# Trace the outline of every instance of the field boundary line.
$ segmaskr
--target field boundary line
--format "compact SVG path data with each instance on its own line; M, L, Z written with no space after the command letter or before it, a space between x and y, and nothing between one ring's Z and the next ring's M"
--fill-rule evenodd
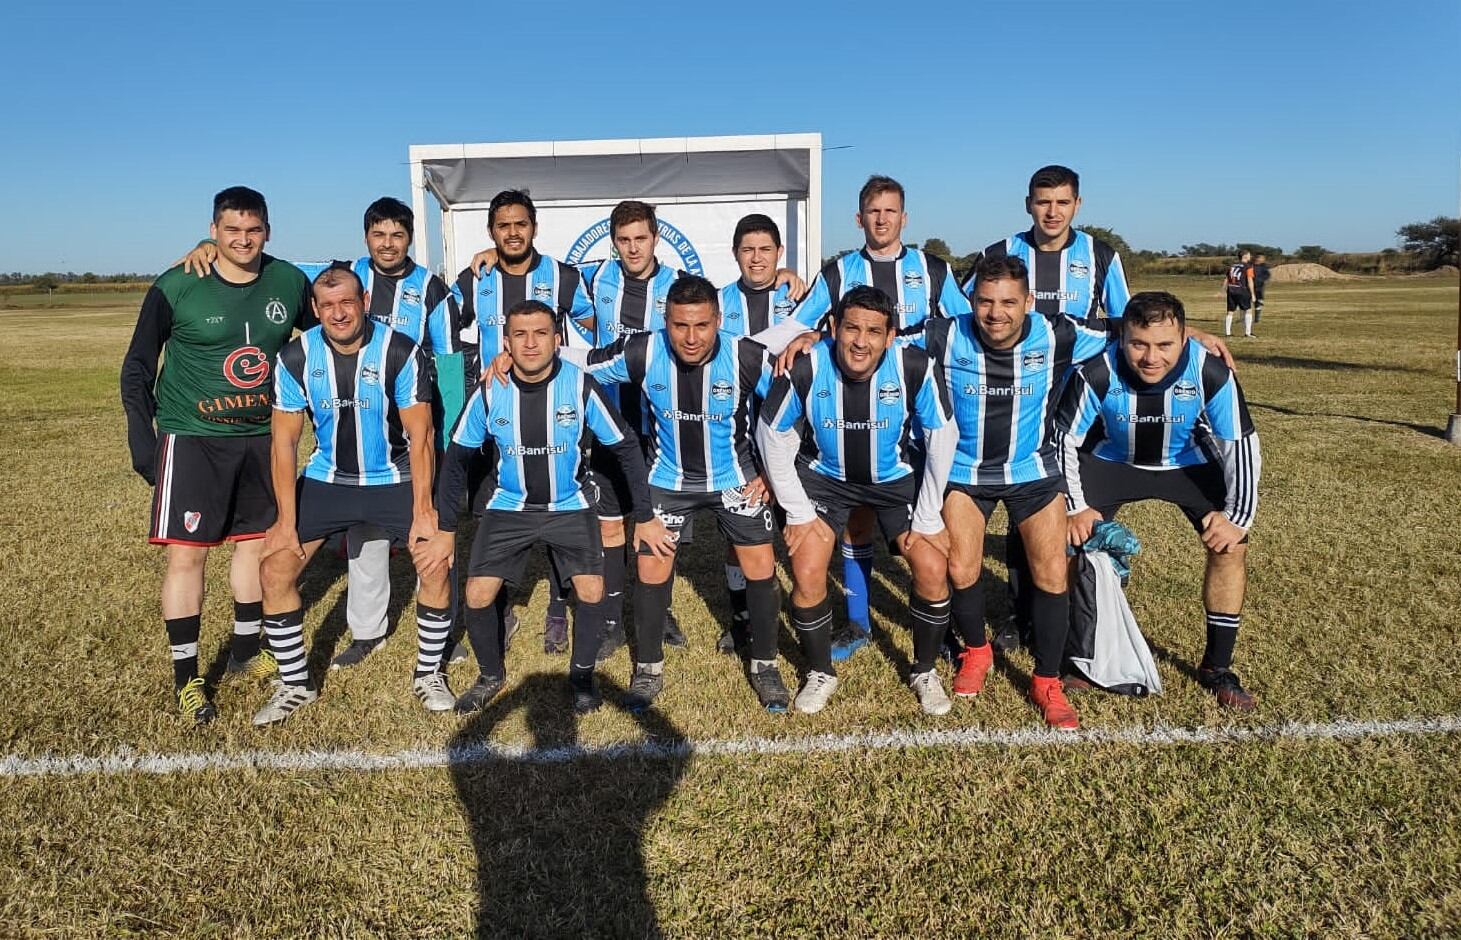
M239 752L145 753L123 750L100 756L0 756L0 778L90 776L124 774L161 775L210 771L261 770L301 771L340 770L364 772L439 768L497 761L556 764L588 759L671 759L698 756L781 755L917 749L959 749L993 747L1066 747L1107 744L1130 744L1152 746L1211 745L1294 740L1340 740L1407 735L1453 734L1461 730L1461 714L1388 720L1339 720L1328 722L1290 722L1271 725L1186 728L1162 725L1060 732L1038 729L1008 730L973 728L702 740L650 740L599 745L576 745L544 749L483 743L379 752L357 749L247 750Z

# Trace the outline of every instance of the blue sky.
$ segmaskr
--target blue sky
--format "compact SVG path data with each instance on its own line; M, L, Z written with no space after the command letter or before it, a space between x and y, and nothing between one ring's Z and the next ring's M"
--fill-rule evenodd
M411 4L407 15L377 2L52 4L23 3L5 14L7 90L0 147L0 196L11 223L0 229L0 271L157 271L205 231L212 193L235 182L253 185L269 197L276 255L304 258L344 256L360 249L359 212L378 194L408 196L407 147L423 143L820 131L828 149L824 164L824 251L857 245L855 192L869 172L891 173L909 188L909 241L941 236L962 254L1028 225L1021 203L1030 171L1048 162L1066 163L1081 172L1085 202L1079 221L1112 227L1136 247L1176 250L1182 243L1246 241L1364 251L1392 245L1399 224L1457 212L1461 141L1456 54L1461 47L1461 3L1267 3L1083 2L863 4Z

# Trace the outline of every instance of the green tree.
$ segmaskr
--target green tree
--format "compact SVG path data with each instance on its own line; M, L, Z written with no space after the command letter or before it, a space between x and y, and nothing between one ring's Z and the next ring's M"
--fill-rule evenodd
M1322 261L1324 257L1330 253L1327 249L1319 245L1303 245L1298 247L1294 253L1293 257L1300 261L1318 263Z
M1426 269L1433 269L1445 264L1457 265L1458 261L1458 249L1461 245L1461 219L1438 216L1429 221L1406 224L1396 231L1401 241L1403 250L1417 257Z
M60 281L57 275L53 273L48 273L37 276L31 283L39 290L43 290L49 295L53 291L60 286Z
M1104 241L1124 257L1130 257L1135 254L1129 243L1112 229L1100 226L1081 224L1079 228L1099 240Z
M952 261L956 257L946 242L940 238L929 238L924 242L923 249L926 253L934 255L947 261Z

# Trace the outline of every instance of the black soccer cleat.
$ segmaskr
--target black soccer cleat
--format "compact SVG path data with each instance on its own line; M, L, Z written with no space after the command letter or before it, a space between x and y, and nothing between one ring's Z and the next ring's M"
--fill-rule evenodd
M506 677L479 675L478 680L455 700L454 711L458 714L468 714L478 711L487 705L503 688Z
M642 712L648 709L663 689L663 673L650 673L644 665L636 664L630 684L622 701L625 709L632 713Z
M791 696L776 666L769 666L758 672L754 671L749 672L748 677L751 685L757 696L760 703L767 711L778 714L786 712L789 706Z
M595 711L600 708L603 702L602 696L599 692L592 672L586 673L570 673L569 684L573 711L577 714L585 714Z
M689 643L687 638L681 629L672 611L666 611L663 639L664 645L679 649L687 648Z

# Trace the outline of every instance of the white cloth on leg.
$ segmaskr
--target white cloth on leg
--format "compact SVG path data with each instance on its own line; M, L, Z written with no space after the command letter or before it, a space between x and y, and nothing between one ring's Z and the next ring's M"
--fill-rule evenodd
M351 528L346 534L347 554L349 558L349 574L347 588L347 621L353 640L372 640L384 637L387 631L390 596L390 540L378 527L361 525Z

